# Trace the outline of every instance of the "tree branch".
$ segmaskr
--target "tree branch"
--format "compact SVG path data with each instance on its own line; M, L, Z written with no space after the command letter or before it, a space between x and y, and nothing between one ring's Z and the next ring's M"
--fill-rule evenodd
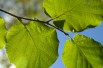
M67 33L63 30L51 24L48 23L52 20L45 21L41 21L37 19L37 20L32 19L23 17L18 16L8 12L2 9L0 9L0 11L10 15L18 19L19 20L23 19L26 20L39 22L50 26L62 32L63 33L67 36L74 42L72 38L70 37L68 33Z
M8 12L2 9L0 9L0 11L10 15L18 19L23 19L31 21L41 22L44 23L48 23L43 21L37 20L36 20L28 18L18 16Z

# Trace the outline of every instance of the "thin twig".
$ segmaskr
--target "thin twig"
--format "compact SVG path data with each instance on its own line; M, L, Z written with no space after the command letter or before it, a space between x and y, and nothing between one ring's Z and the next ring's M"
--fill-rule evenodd
M2 9L0 9L0 11L10 15L18 19L25 19L26 20L39 22L46 23L46 22L38 20L36 20L28 18L18 16L8 12Z
M19 16L13 14L2 9L0 9L0 11L10 15L20 20L22 19L31 21L35 21L38 22L43 23L52 27L60 31L70 38L73 42L74 42L72 38L70 37L68 33L67 33L63 30L51 24L49 24L50 19L49 21L41 21L37 19L37 20L32 19Z

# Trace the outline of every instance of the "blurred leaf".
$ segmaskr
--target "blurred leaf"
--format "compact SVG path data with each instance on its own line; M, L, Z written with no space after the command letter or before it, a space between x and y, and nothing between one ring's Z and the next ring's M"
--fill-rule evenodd
M24 26L25 25L23 25L20 23L18 23L12 27L7 35L7 47L6 47L8 55L10 61L16 65L16 68L49 68L49 66L51 66L56 60L58 56L58 41L57 37L56 32L55 30L41 23L35 22L29 22L29 24Z
M75 43L74 43L70 40L68 40L66 41L62 57L62 59L64 63L67 68L102 68L103 66L103 46L99 43L90 38L87 37L82 35L76 35L74 38Z
M63 26L63 29L69 31L73 31L78 32L88 28L92 28L101 24L101 22L103 15L103 7L102 9L103 4L102 0L44 0L44 7L47 13L53 18L55 18L54 21L63 20L65 20L64 25L60 24L62 23L58 23L58 27L59 25Z
M1 17L0 20L0 48L1 48L5 45L5 41L7 29L6 29L4 21Z

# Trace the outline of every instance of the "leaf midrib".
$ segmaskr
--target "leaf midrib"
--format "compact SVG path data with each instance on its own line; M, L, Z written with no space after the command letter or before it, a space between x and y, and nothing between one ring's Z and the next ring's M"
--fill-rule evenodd
M56 19L60 17L73 10L76 6L81 5L82 1L81 2L75 5L75 6L61 14L53 18L54 19ZM56 9L55 12L56 14ZM54 1L55 0L53 0L53 1ZM54 8L55 8L55 7L54 6Z
M92 64L90 63L86 56L83 52L81 48L80 48L78 44L76 44L76 46L81 55L85 56L84 57L92 67L93 68Z
M35 45L38 55L39 55L38 57L40 57L40 51L39 53L38 49L39 50L47 55L52 59L54 59L44 51L40 49ZM29 30L28 29L29 27L28 26L24 26L27 31L28 32L30 36L33 41L34 45L35 44L34 41L34 40Z

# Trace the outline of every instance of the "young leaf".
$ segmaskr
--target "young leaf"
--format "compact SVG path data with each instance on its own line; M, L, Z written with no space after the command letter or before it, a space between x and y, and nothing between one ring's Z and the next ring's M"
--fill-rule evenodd
M64 50L62 55L62 59L64 63L67 68L102 68L103 66L103 46L99 43L90 38L87 37L82 35L76 35L74 38L75 43L70 40L67 40L65 44Z
M7 30L5 26L4 20L1 18L0 19L0 48L2 48L5 44L6 32Z
M16 66L16 68L49 68L49 66L53 64L57 58L58 56L58 41L57 37L56 32L55 30L41 23L35 22L30 22L29 24L25 25L25 26L20 23L17 24L13 26L10 30L7 35L7 48L6 46L8 56L12 64L13 62Z
M102 18L103 14L103 7L102 9L103 4L102 0L44 0L44 7L47 13L53 18L54 18L54 21L65 20L64 24L60 23L62 22L58 23L58 27L60 25L62 26L64 30L71 31L73 31L78 32L88 28L90 28L100 25L101 23Z

